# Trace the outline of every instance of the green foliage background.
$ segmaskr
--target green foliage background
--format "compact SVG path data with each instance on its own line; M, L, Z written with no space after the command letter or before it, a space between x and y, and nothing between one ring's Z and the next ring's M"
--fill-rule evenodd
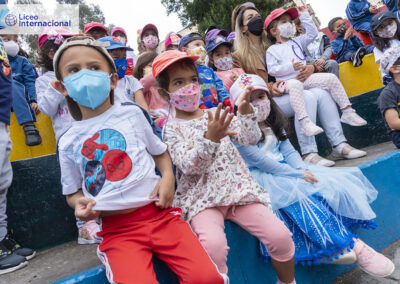
M200 32L204 32L209 26L213 25L231 31L231 13L236 5L246 2L245 0L167 0L161 0L161 3L166 7L168 14L173 12L177 13L182 24L185 27L197 26ZM281 0L254 0L252 1L260 11L264 19L268 14L272 10L283 5L285 1Z

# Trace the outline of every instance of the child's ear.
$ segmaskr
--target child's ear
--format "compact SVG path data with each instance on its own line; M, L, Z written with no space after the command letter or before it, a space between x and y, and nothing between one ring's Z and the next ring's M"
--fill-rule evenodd
M161 97L166 101L169 102L170 98L168 93L163 89L162 88L158 88L158 92Z
M119 78L117 73L112 73L110 79L111 83L110 81L110 86L111 90L114 90L116 88Z
M57 80L55 80L51 82L52 87L55 89L64 96L67 97L68 95L68 93L64 85L61 81Z
M185 52L186 54L187 50L187 47L185 46L183 47L182 48L182 52Z
M393 66L392 65L389 69L390 72L394 74L396 74L400 73L400 71L396 70L398 69Z

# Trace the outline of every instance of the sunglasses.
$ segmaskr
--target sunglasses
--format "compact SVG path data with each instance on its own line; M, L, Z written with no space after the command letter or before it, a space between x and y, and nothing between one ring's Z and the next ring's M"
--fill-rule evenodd
M236 13L235 18L237 19L239 15L239 14L243 13L246 9L251 8L255 8L256 10L256 7L254 3L252 2L246 2L242 4L241 4L237 10Z

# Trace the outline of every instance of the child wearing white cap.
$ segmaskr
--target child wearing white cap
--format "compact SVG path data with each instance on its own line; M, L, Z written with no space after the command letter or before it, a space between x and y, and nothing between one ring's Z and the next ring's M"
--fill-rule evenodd
M257 181L270 195L272 208L275 212L292 232L295 245L295 260L310 264L330 263L335 264L348 264L356 262L362 270L374 276L383 277L390 275L394 269L394 265L388 258L376 252L360 240L352 232L350 228L358 226L365 228L375 228L377 223L373 220L376 216L369 204L376 199L377 191L358 168L346 168L330 169L322 166L306 165L291 144L286 133L287 120L274 101L270 99L267 86L262 78L256 75L242 74L231 88L232 102L237 103L245 93L245 88L252 87L250 102L258 111L257 119L259 128L263 134L262 139L255 146L248 146L236 145L239 151L249 168L252 175ZM266 259L271 256L261 243L261 254Z

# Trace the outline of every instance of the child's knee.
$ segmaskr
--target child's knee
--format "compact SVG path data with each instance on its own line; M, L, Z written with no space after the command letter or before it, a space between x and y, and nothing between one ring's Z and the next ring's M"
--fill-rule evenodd
M213 236L209 235L200 238L200 241L206 251L213 261L219 266L227 261L227 256L229 249L225 236Z
M267 247L270 254L272 258L281 261L288 261L293 257L294 253L294 243L292 239L292 235L290 231L282 224L283 226L276 229L273 236L270 240L270 244Z

